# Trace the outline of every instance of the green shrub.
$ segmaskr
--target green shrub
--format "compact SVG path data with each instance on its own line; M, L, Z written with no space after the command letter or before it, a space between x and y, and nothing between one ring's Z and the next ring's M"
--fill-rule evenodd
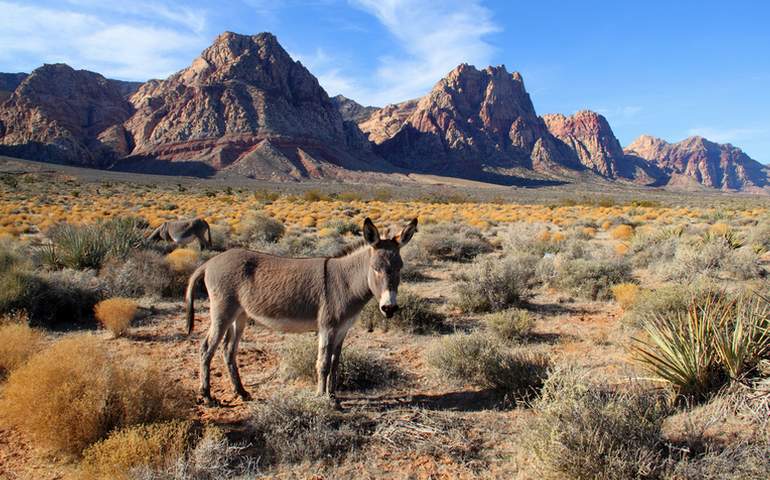
M535 415L529 427L526 442L534 458L536 470L540 478L553 479L571 478L578 479L604 479L655 478L663 473L666 465L661 430L664 419L670 414L671 408L665 398L660 394L630 390L612 391L608 386L588 384L587 375L573 370L560 369L551 373L534 405Z
M564 288L572 294L591 300L600 300L607 301L613 299L611 288L614 284L627 283L633 281L630 265L622 260L604 259L595 260L579 258L562 262L556 268L556 277L555 281L559 287Z
M395 368L380 357L365 351L343 347L338 375L338 387L342 390L364 390L382 386L391 382L399 376L398 372ZM311 335L294 335L286 339L281 349L281 368L283 376L288 379L295 379L299 378L316 382L316 364L318 344L317 336Z
M659 267L662 271L665 278L678 281L691 280L701 275L715 277L721 274L726 274L740 280L752 279L762 275L763 271L759 264L759 255L749 247L735 248L722 236L713 236L701 241L680 242L674 260L668 265Z
M688 286L678 285L664 285L654 289L642 289L633 303L623 316L623 321L628 324L635 327L640 326L645 319L663 316L675 316L686 312L695 295L694 290Z
M361 232L361 227L358 222L355 222L351 220L342 218L337 218L328 221L321 227L330 229L334 231L340 235L350 234L355 235L359 235Z
M506 341L518 341L524 339L530 335L534 324L534 320L530 314L525 310L513 308L488 315L485 320L488 328L499 338Z
M464 312L487 312L496 311L508 308L517 304L526 296L534 273L536 260L534 257L522 257L518 259L508 257L501 260L486 258L474 264L456 276L454 304Z
M132 217L123 217L89 225L81 225L61 224L51 229L48 235L50 242L41 249L43 263L54 268L89 269L98 269L107 258L125 259L128 254L143 245L147 223L142 220Z
M364 444L372 426L356 414L344 414L334 410L328 400L309 394L297 394L288 396L280 395L258 403L253 407L248 423L253 445L261 453L260 464L289 463L341 457Z
M436 340L427 353L427 363L445 378L465 384L471 384L485 388L491 388L507 392L525 392L541 385L550 363L544 354L524 349L509 350L501 340L484 333L476 332L469 334L454 334Z
M478 229L463 224L451 223L426 225L415 239L415 241L420 251L430 259L435 260L468 261L480 254L490 252L494 249Z
M186 285L187 276L178 276L171 269L164 256L154 251L146 250L140 250L132 253L124 260L111 259L106 262L101 269L99 274L110 297L128 297L135 298L144 296L158 298L171 296L180 292Z
M411 333L424 334L443 330L445 327L443 315L435 311L427 300L402 289L398 296L399 309L392 318L386 319L380 311L377 299L371 299L364 308L360 315L360 320L366 329L372 331L377 325L387 330L391 325L399 330Z
M28 312L30 325L49 328L86 322L93 320L93 308L100 300L104 298L105 290L103 283L95 276L93 271L64 270L31 274L27 278L27 287L21 302L21 307Z
M286 229L281 222L260 212L251 212L243 216L237 230L236 240L241 244L248 247L256 244L265 243L274 243L281 239L285 233Z

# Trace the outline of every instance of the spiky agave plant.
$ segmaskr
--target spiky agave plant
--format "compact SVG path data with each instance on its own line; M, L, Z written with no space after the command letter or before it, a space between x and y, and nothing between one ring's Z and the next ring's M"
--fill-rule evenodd
M760 360L770 355L770 300L756 293L752 298L745 299L739 302L731 302L731 308L724 313L719 319L719 323L715 326L712 341L716 353L722 367L731 379L739 379L756 367Z
M722 316L724 307L714 296L710 296L702 303L691 302L686 314L680 314L666 316L660 315L649 318L643 323L643 329L647 335L647 339L633 338L632 350L635 357L645 368L658 377L671 383L680 394L703 396L719 381L718 359L711 342L715 324L715 318Z

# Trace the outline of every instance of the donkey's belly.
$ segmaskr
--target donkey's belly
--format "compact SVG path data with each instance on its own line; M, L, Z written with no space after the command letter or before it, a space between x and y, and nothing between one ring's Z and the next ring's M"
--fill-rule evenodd
M315 319L294 319L274 318L262 316L258 316L253 318L261 324L273 330L288 333L297 333L315 331L317 330L317 323Z

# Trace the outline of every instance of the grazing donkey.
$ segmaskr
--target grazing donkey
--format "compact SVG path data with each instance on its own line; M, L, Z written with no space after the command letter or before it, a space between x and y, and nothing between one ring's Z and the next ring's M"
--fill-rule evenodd
M197 238L201 249L208 248L210 249L212 245L210 228L208 223L204 220L199 218L188 220L181 220L164 222L147 237L148 240L160 240L169 241L181 246L185 245L193 241Z
M243 249L232 249L216 256L199 267L190 277L186 293L188 334L192 331L194 320L194 291L197 283L203 277L210 301L210 324L208 333L201 345L200 360L200 397L206 404L215 404L210 394L210 362L219 343L224 338L224 357L235 392L245 400L250 398L241 381L236 361L237 348L248 318L253 319L270 328L284 332L318 331L317 378L317 394L334 397L342 344L349 329L365 305L373 296L379 300L379 307L383 315L390 319L398 309L396 297L403 264L399 249L409 242L416 230L418 219L413 219L399 234L391 238L382 238L370 219L366 217L363 230L364 242L357 249L337 257L325 258L285 258Z

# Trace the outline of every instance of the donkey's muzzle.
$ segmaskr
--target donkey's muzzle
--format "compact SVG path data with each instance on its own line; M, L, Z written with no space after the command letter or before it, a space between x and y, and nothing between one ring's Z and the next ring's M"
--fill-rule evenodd
M398 305L384 305L380 307L380 308L382 312L385 316L387 318L392 318L398 310Z

